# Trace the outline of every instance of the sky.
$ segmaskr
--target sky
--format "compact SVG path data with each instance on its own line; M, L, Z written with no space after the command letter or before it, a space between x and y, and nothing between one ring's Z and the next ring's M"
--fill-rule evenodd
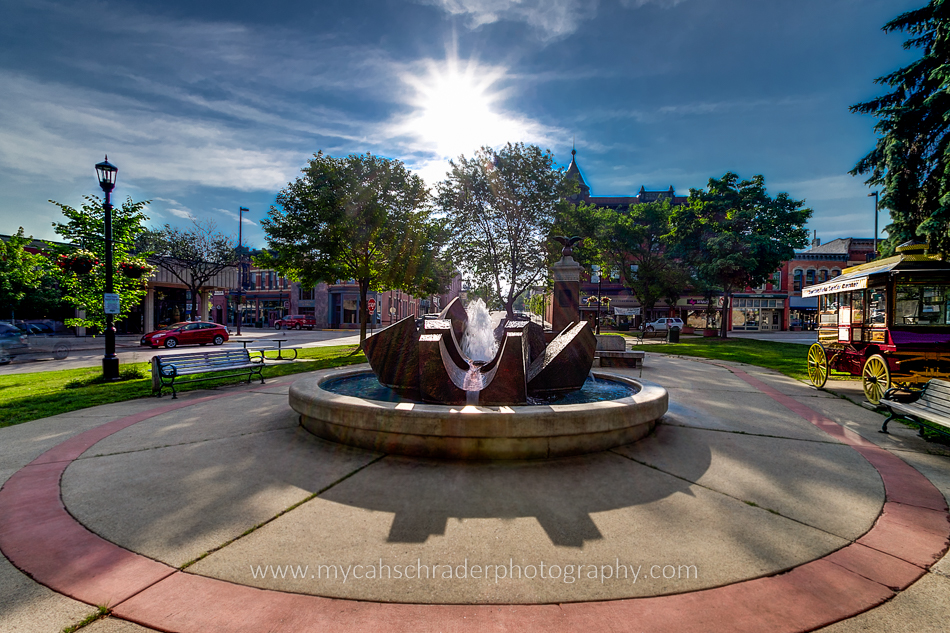
M639 189L674 189L682 196L731 170L744 179L762 173L771 196L783 191L815 210L808 226L824 243L837 237L873 237L874 203L862 178L847 173L875 144L874 118L849 113L849 106L884 93L873 80L914 60L920 53L902 49L903 34L883 34L882 25L899 14L926 4L923 0L339 0L263 2L244 0L188 2L0 0L0 234L14 233L20 225L35 238L56 240L51 224L63 218L51 200L79 207L84 195L101 195L93 166L106 155L119 168L114 200L151 200L147 213L153 226L212 219L222 233L238 234L238 207L249 207L242 229L245 245L267 246L260 224L281 188L293 181L316 151L337 155L367 152L401 160L433 185L445 176L449 158L472 155L478 147L521 141L550 149L561 166L569 165L572 147L593 195L635 195Z

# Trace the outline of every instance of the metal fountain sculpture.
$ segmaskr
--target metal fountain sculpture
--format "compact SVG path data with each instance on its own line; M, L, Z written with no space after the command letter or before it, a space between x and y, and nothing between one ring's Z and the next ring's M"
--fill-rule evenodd
M366 339L362 348L379 382L408 398L443 404L512 405L528 403L529 399L555 398L581 388L590 373L597 341L586 322L579 322L577 306L580 265L573 260L571 247L582 238L557 237L563 247L561 260L553 266L554 280L554 332L546 334L541 326L530 321L503 321L494 333L497 343L497 353L488 361L469 358L460 343L470 326L468 315L458 297L449 303L436 320L424 320L420 328L413 317L408 317Z

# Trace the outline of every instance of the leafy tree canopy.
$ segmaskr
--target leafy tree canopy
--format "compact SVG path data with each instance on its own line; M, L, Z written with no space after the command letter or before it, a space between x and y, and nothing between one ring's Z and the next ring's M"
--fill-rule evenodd
M884 32L902 31L911 35L904 43L904 49L921 49L921 57L907 66L878 78L875 82L892 90L887 94L851 107L851 112L874 115L878 120L874 130L880 135L874 149L857 163L851 174L868 174L867 185L881 188L880 204L891 211L892 223L886 227L889 237L882 251L891 252L896 245L919 236L929 239L931 247L945 254L950 252L950 119L950 4L944 0L933 0L924 7L904 13L884 25Z
M198 295L211 281L217 275L224 270L235 265L237 259L234 239L217 231L215 223L211 220L203 221L193 220L191 228L183 229L166 224L158 230L146 230L137 237L136 246L138 252L149 256L149 260L161 267L187 287L194 298L194 304L198 305Z
M515 299L529 288L545 279L548 242L555 216L560 208L569 204L565 199L577 186L564 178L564 170L555 166L553 154L532 145L510 143L500 150L484 147L471 158L462 157L452 162L447 178L437 186L437 202L450 229L450 243L453 254L474 285L473 290L484 291L490 298L489 305L502 305L511 318Z
M358 281L360 292L361 341L365 339L367 322L366 299L368 290L399 289L411 294L442 292L447 283L452 266L442 258L443 231L431 221L428 191L421 178L409 171L400 161L381 158L368 153L335 158L319 152L302 171L302 175L282 189L263 224L269 251L254 259L258 265L278 270L287 277L308 286L321 282L351 279Z
M146 281L140 279L132 279L119 272L119 263L135 259L135 238L146 230L144 223L148 218L143 211L149 201L134 202L128 197L123 204L114 208L112 218L114 265L113 284L114 292L120 295L120 313L115 316L114 321L119 322L128 316L131 308L139 304L147 293ZM65 320L68 326L95 328L102 332L105 327L103 296L106 286L105 265L97 265L89 274L78 274L65 270L58 271L56 275L64 294L64 300L76 308L84 311L86 316ZM53 201L49 201L62 209L66 222L53 224L54 230L64 240L94 253L100 263L105 261L106 246L104 236L105 211L98 197L84 196L84 204L78 209ZM64 255L70 253L74 247L49 244L50 249L57 254Z
M674 304L689 282L689 273L682 263L668 252L666 237L670 230L669 222L672 209L668 200L630 205L625 209L618 210L592 205L582 202L559 219L555 232L560 234L584 236L585 240L574 247L574 258L584 265L599 264L606 272L617 271L623 284L628 288L646 310L652 309L659 299L668 299Z
M17 311L37 304L58 303L54 287L50 278L51 269L49 260L43 255L31 253L24 248L32 242L32 236L25 236L22 227L6 241L0 240L0 306L4 306L0 318L14 319Z
M813 211L804 207L804 202L791 199L787 193L780 193L774 198L768 196L762 175L741 182L735 173L727 172L721 179L710 178L707 190L691 189L688 204L673 208L671 213L669 239L674 252L702 281L720 287L728 299L734 291L762 285L783 263L793 257L796 248L803 248L807 243L808 233L804 226ZM727 318L721 322L722 336L726 336ZM727 301L723 309L730 309Z

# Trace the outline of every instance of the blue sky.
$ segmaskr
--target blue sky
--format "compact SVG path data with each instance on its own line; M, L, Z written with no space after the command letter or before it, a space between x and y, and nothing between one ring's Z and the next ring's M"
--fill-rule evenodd
M277 194L317 150L336 155L367 151L401 160L433 183L444 175L448 158L507 141L532 142L552 150L565 167L574 141L579 163L595 195L633 195L639 188L687 190L731 170L746 178L761 172L772 195L784 190L816 210L808 226L823 239L873 235L873 202L863 181L846 173L874 145L873 119L848 113L848 106L881 93L873 79L911 61L918 54L902 50L902 35L885 35L879 27L901 12L923 5L925 0L371 0L185 2L0 0L0 233L9 234L21 225L36 238L56 239L50 224L62 218L48 199L78 206L82 195L99 193L93 167L106 153L119 170L116 196L151 200L150 223L188 225L190 217L214 218L220 230L237 234L238 206L251 208L244 229L246 244L265 246L259 224Z

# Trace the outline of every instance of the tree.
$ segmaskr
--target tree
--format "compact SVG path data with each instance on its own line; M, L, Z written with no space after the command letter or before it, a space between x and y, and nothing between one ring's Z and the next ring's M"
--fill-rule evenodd
M787 193L780 193L774 199L767 195L762 175L754 176L752 180L740 181L736 174L728 172L720 179L711 178L706 190L691 189L688 204L673 209L671 214L669 239L675 255L681 258L704 282L718 286L723 290L724 296L721 336L726 337L727 328L726 311L730 309L730 298L734 291L763 284L783 262L793 258L795 248L803 248L807 243L808 233L804 226L813 211L804 207L804 201L792 200Z
M285 276L310 287L321 281L332 283L340 279L352 279L359 283L361 342L365 340L368 317L366 302L368 290L399 289L411 294L441 292L446 287L451 266L442 257L443 230L431 222L428 191L420 177L411 173L400 161L381 158L368 153L334 158L319 152L302 171L303 175L283 188L262 224L270 251L254 259L257 264L280 271Z
M31 253L24 248L32 242L32 236L24 237L24 230L21 226L17 233L5 241L0 239L0 304L4 311L0 318L10 317L12 323L15 319L15 313L25 307L38 302L44 303L53 298L45 296L55 290L50 282L50 263L44 255Z
M618 210L592 205L582 202L561 217L555 230L566 235L579 235L587 238L574 249L576 260L589 264L599 264L604 270L618 270L622 282L639 301L645 312L652 310L659 299L667 299L673 306L690 281L690 276L683 264L670 254L665 240L670 228L669 221L672 210L668 200L631 205L626 209Z
M147 230L138 237L136 245L140 253L147 254L151 260L185 285L191 293L194 305L198 305L200 293L214 277L224 270L236 264L235 240L217 231L213 220L201 221L192 219L192 228L185 230L165 224L160 230Z
M880 206L891 211L892 223L885 228L889 235L884 249L891 252L896 245L919 236L929 238L931 248L945 254L950 253L950 64L950 3L940 0L932 0L925 7L904 13L883 26L884 32L905 31L912 36L904 42L904 49L922 48L922 57L907 66L876 79L875 83L893 89L887 94L851 107L851 112L874 115L878 120L874 129L880 135L875 148L857 163L851 174L868 174L867 185L881 188Z
M512 319L514 300L546 275L547 244L556 212L567 203L564 199L576 185L564 179L564 170L555 166L553 155L533 145L509 143L499 151L484 146L470 159L463 156L452 162L447 178L437 186L437 202L450 228L450 244L454 254L476 288L491 292L492 303L503 305L508 317Z
M120 311L113 320L118 323L128 316L131 307L138 305L147 294L146 280L130 278L120 272L119 264L135 259L135 238L146 230L143 223L148 219L143 210L150 201L134 202L128 197L123 204L114 208L112 221L114 274L113 279L114 292L120 296ZM67 319L65 323L69 326L94 328L102 331L105 327L103 296L106 285L105 266L96 264L90 273L80 274L64 269L57 272L56 276L64 293L64 300L85 313L83 317ZM105 213L101 201L96 197L84 196L85 201L79 210L51 200L49 201L59 207L68 221L64 223L53 223L54 231L68 242L78 245L94 254L99 263L105 260L106 246L104 236ZM67 256L75 247L49 244L51 250L62 256Z

